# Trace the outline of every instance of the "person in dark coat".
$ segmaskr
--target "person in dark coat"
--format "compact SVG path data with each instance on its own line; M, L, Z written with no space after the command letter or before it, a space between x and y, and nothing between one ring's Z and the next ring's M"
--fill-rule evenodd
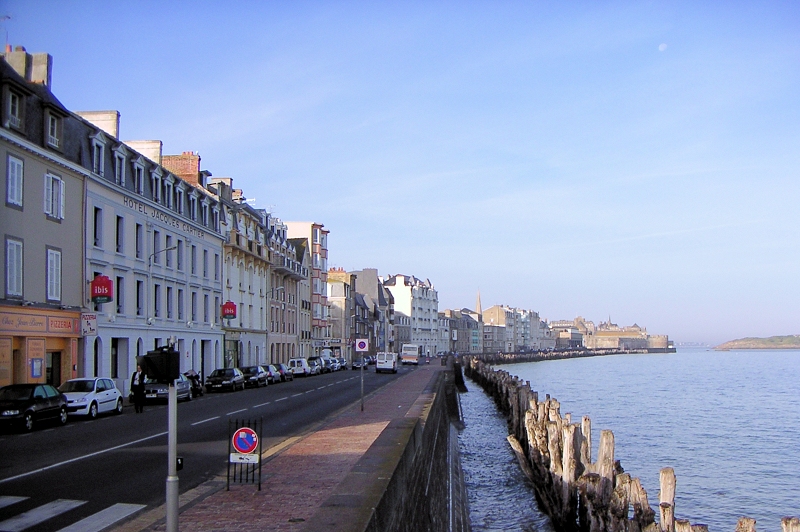
M135 407L135 412L139 413L143 412L145 400L145 375L140 365L137 365L137 370L132 374L130 389L132 394Z

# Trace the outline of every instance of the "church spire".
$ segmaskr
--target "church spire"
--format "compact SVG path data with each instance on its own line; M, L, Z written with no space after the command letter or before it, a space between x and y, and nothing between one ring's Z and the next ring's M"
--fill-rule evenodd
M478 315L482 315L482 310L481 303L480 292L479 289L477 293L476 308L476 312Z

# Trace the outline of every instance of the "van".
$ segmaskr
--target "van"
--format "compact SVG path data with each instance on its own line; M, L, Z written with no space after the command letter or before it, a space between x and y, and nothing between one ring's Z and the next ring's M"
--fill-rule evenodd
M313 375L314 373L308 362L305 358L293 358L288 361L288 366L294 376L306 376Z
M397 355L394 353L380 352L377 354L376 369L376 373L385 372L397 373Z

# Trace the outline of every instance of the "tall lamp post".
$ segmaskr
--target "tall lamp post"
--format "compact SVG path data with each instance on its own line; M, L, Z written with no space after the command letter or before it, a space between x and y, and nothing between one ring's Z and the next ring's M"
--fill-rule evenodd
M177 391L174 380L170 380L168 391L168 475L166 481L166 518L167 532L178 532L179 485L179 478L177 474ZM147 324L151 326L152 322L150 315L150 297L153 259L160 254L177 248L177 246L171 246L164 249L151 253L148 259L148 283L147 306Z

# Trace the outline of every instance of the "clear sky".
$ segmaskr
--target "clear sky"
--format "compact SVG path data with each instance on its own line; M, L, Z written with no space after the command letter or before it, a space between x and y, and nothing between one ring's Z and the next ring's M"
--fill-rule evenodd
M484 308L498 303L534 310L549 320L583 317L598 322L609 318L621 325L638 324L674 340L717 343L738 337L800 334L800 2L651 1L647 2L132 2L5 0L0 5L6 42L53 55L53 92L70 110L119 110L122 140L161 139L165 154L199 151L203 169L230 178L257 207L269 209L284 220L321 222L329 229L329 265L348 269L377 268L380 274L408 274L432 281L439 293L440 309L474 307L479 289Z

